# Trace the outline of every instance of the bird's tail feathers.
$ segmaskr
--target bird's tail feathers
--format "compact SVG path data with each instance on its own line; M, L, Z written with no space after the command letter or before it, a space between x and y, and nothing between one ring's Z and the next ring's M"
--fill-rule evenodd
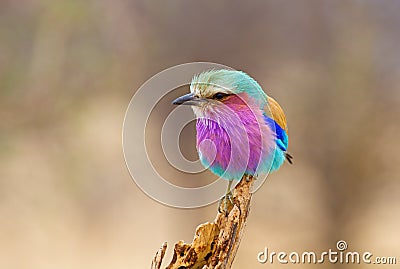
M289 153L285 152L285 156L287 161L291 164L293 164L293 158Z

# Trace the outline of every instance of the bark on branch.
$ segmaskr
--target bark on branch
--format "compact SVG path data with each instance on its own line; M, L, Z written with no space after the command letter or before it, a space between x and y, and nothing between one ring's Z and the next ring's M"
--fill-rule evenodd
M233 199L233 204L229 204L228 209L226 213L218 213L213 223L208 222L198 226L196 230L194 238L191 245L180 241L175 244L173 256L172 260L166 269L182 269L186 268L201 269L230 269L235 257L243 234L250 208L250 203L252 195L251 191L254 180L253 176L244 176L232 191ZM160 269L167 245L165 242L153 259L151 269Z

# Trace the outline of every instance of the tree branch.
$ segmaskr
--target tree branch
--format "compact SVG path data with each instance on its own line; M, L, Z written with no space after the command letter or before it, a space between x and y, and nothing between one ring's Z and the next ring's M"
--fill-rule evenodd
M226 213L218 213L213 223L206 222L197 227L194 238L191 244L184 243L183 241L179 241L175 244L173 256L172 260L166 269L182 269L186 268L201 269L230 269L234 260L243 234L250 208L250 203L252 195L251 190L254 180L253 176L244 176L232 191L233 200L233 204L229 204ZM153 259L151 269L159 269L167 246L165 242Z
M160 269L162 261L164 257L167 246L167 244L168 243L164 242L160 249L156 252L156 254L152 260L151 269Z

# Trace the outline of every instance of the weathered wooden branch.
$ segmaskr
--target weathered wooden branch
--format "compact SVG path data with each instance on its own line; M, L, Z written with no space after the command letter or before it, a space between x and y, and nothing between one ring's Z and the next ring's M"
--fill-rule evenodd
M153 259L152 262L151 269L160 269L162 261L164 257L167 246L167 244L168 243L164 242L160 249L156 252L156 254Z
M233 204L229 203L227 211L222 213L218 213L213 223L208 222L198 226L196 230L194 238L191 245L180 241L175 244L173 256L172 260L166 269L182 269L186 268L201 269L230 269L235 257L243 234L250 208L250 203L252 195L251 190L254 180L253 176L244 176L232 191L233 200ZM153 259L151 269L159 269L164 256L167 245L165 242Z

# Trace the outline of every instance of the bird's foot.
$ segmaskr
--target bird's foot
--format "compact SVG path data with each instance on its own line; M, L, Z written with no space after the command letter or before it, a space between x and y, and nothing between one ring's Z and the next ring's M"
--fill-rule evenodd
M218 208L218 212L221 213L225 213L227 216L229 212L229 210L228 210L231 205L233 205L234 201L233 200L233 196L231 191L229 191L226 195L219 200ZM220 209L223 208L222 210Z
M245 182L250 182L252 179L257 180L258 175L254 175L254 176L247 175L244 179L247 181Z

